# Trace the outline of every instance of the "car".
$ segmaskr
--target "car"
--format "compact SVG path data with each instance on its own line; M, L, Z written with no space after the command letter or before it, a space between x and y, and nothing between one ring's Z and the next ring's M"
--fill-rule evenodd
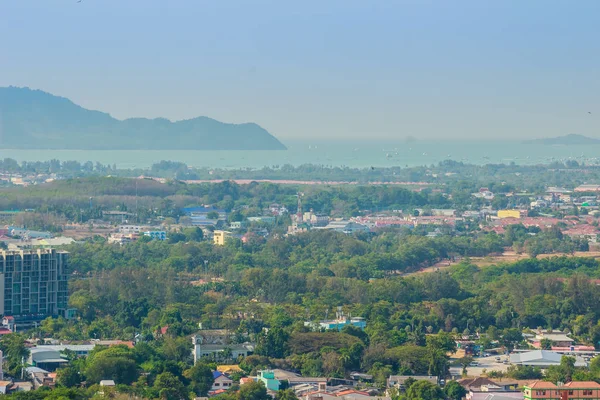
M495 357L495 359L497 362L501 362L501 360L502 362L501 357Z
M479 363L475 361L474 361L469 364L469 365L473 367L479 366Z
M492 355L489 353L483 353L483 356L485 357L489 357Z

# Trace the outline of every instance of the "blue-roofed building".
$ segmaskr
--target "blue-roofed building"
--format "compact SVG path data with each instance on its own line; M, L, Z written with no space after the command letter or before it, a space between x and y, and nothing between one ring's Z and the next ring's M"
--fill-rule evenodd
M219 220L227 220L227 212L224 210L211 207L200 206L198 207L188 207L182 209L183 213L191 219L191 224L194 226L212 226L216 225ZM218 213L218 219L209 219L208 215L212 213Z
M210 392L214 393L230 389L233 384L233 380L226 375L219 371L213 371L213 375L214 381Z
M332 320L324 320L317 322L305 322L305 326L312 328L314 330L318 330L322 329L329 330L336 330L340 331L346 326L350 325L359 328L363 331L366 327L366 320L361 317L349 317L345 315L339 306L336 315L336 319Z
M364 318L356 317L351 318L346 318L331 320L325 320L317 322L305 322L305 326L306 326L315 330L319 330L323 329L328 330L336 330L340 331L346 326L351 325L360 329L363 330L366 328L366 322Z
M166 240L167 236L166 232L164 231L146 231L145 233L144 231L144 236L147 236L153 239L154 240Z

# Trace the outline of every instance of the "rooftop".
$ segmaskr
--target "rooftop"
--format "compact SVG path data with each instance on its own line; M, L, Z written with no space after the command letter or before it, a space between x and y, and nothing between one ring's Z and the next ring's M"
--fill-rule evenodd
M541 381L536 381L528 386L529 388L534 389L553 389L558 388L558 386L551 382Z

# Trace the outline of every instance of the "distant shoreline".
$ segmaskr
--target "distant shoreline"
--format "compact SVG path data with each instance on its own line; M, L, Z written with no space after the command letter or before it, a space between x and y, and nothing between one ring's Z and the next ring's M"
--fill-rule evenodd
M345 181L330 181L308 180L288 180L266 179L215 179L213 180L183 180L182 182L189 184L214 183L231 182L242 185L249 184L253 182L262 183L285 184L290 185L389 185L412 186L430 186L434 183L424 182L387 182L377 181L369 182ZM162 182L166 182L167 180L163 178L150 178Z

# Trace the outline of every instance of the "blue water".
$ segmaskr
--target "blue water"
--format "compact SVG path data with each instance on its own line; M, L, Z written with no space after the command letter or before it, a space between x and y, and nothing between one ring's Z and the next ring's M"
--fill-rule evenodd
M556 160L563 161L571 159L592 164L600 164L600 145L568 146L527 145L518 142L500 141L418 141L410 143L404 141L392 142L324 141L290 141L285 143L289 150L281 151L222 151L168 150L164 151L134 150L111 151L97 150L0 150L0 158L10 157L20 161L45 161L51 159L99 162L103 164L115 164L120 168L146 168L161 160L179 161L195 167L228 168L257 168L287 164L298 165L307 163L331 166L366 167L414 166L431 165L446 159L481 165L491 163L514 163L523 165L546 164Z

